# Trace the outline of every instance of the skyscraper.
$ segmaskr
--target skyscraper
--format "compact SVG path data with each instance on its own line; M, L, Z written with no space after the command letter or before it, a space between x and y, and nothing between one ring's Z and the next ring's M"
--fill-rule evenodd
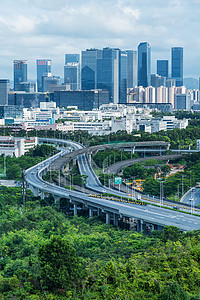
M126 51L120 51L120 55L119 59L120 63L119 78L119 103L127 103L127 81L128 75L127 71L128 67L128 61L127 63L128 57Z
M121 53L120 49L116 49L107 47L103 49L102 54L102 58L97 59L97 88L100 89L104 89L109 91L109 96L110 102L117 103L119 103L120 94L119 85L120 87L120 82L124 76L123 74L122 76L123 70L122 70L124 65L120 65L120 59ZM121 71L121 77L120 74L120 69Z
M168 78L168 60L157 60L157 74L161 76L161 77L165 77Z
M171 49L171 78L176 79L176 86L178 87L183 86L183 48L181 47L174 47L172 48Z
M102 56L102 50L94 49L87 49L86 51L82 51L81 54L81 89L83 90L87 90L96 89L97 87L97 60L101 58Z
M138 47L138 86L142 86L145 87L150 86L151 82L151 47L149 43L145 42L141 43L140 43Z
M133 88L137 86L137 51L130 50L126 50L127 56L127 88Z
M65 54L65 65L67 65L69 63L80 63L80 54Z
M64 67L64 84L66 84L70 85L70 90L80 90L80 63L76 63L70 62L72 63L67 63Z
M44 60L38 60L36 61L37 69L37 84L38 92L42 92L43 90L43 84L42 77L46 75L47 76L51 76L51 60L47 59L42 59Z
M0 105L8 105L8 96L9 84L9 80L7 79L0 79Z
M14 68L14 91L15 89L17 84L19 84L23 82L27 82L27 61L25 60L14 60L13 64Z

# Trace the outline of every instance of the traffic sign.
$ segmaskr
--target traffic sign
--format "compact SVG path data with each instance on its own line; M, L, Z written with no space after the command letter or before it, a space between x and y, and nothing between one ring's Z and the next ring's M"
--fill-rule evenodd
M115 184L122 184L122 178L120 177L116 177L115 180Z

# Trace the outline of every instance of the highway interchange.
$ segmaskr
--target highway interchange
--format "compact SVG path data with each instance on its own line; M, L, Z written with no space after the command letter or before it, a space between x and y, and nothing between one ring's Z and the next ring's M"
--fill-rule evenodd
M177 226L180 230L185 231L189 230L200 229L200 217L183 213L178 211L170 210L151 205L143 206L129 203L113 201L105 199L101 199L94 197L90 197L83 193L68 190L44 181L41 176L53 161L64 155L68 160L74 157L78 157L78 164L81 175L87 175L87 187L102 193L109 192L119 196L125 196L126 194L115 190L109 189L101 184L95 174L92 168L88 158L82 145L74 142L55 139L48 139L52 143L62 143L67 146L73 147L74 151L69 153L69 149L63 151L41 163L27 170L26 175L26 180L30 186L35 195L41 193L41 197L44 197L44 192L51 193L57 201L61 198L68 198L74 204L82 204L93 209L97 208L104 212L111 215L116 214L124 217L137 219L147 223L160 226L169 225ZM42 141L47 141L47 139L39 139Z

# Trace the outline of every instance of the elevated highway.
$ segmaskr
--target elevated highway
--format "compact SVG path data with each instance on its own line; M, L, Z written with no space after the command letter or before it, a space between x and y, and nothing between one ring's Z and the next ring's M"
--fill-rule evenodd
M40 194L43 199L45 192L52 194L56 202L61 198L67 198L74 206L74 214L76 214L78 205L81 205L89 209L89 216L92 217L96 210L98 215L101 214L105 215L106 223L109 224L111 220L116 227L118 224L118 219L121 217L132 218L137 219L137 231L146 230L146 226L150 226L151 230L153 230L159 226L163 227L165 225L175 225L183 231L198 229L200 228L200 218L196 216L185 214L177 211L167 210L166 209L150 205L143 206L130 203L118 202L105 199L99 199L94 197L90 197L82 193L68 190L64 188L46 182L42 179L42 175L45 174L50 164L60 157L65 155L67 159L72 159L80 156L85 155L85 149L78 143L56 139L51 139L51 142L62 143L69 147L72 147L76 150L71 153L69 148L65 150L27 170L25 176L28 183L35 196ZM88 174L89 162L87 158L83 164L84 157L80 157L79 162L84 172ZM103 190L107 189L97 181L95 181L96 187ZM91 176L94 177L94 173L90 169ZM124 195L124 193L117 192L120 195ZM92 184L88 180L88 185Z

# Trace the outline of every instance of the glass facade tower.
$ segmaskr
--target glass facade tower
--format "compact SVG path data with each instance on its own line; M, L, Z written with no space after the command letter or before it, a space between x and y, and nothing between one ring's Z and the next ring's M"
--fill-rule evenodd
M14 60L13 64L14 68L14 91L16 88L16 86L23 82L27 82L27 61L25 60Z
M38 92L43 92L43 76L47 76L50 77L51 75L51 60L47 59L41 59L43 60L38 60L36 61L37 69L37 86Z
M140 43L138 47L138 86L141 86L146 87L151 85L151 47L149 43L145 42L144 43Z
M65 65L69 63L80 63L80 54L65 54Z
M127 88L133 88L137 86L137 51L130 50L126 50L127 56Z
M102 56L102 50L94 49L87 49L86 51L82 51L81 54L81 88L82 90L86 90L97 89L97 60L101 58Z
M171 77L172 79L176 79L176 86L178 87L183 86L183 48L181 47L175 47L171 48Z
M162 77L166 77L167 79L169 75L168 72L168 60L157 60L157 74L161 76Z

